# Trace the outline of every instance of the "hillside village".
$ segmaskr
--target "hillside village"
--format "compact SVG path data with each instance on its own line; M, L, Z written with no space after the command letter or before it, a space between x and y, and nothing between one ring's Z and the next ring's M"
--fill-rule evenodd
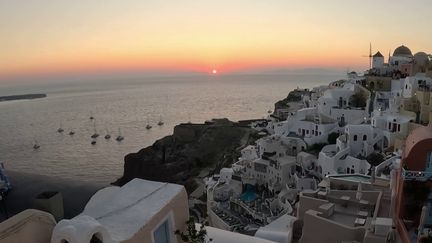
M310 89L298 89L291 92L287 98L276 103L274 111L265 119L255 121L251 125L262 137L241 150L241 155L235 163L204 179L205 187L204 194L188 197L184 187L174 184L135 179L121 187L110 187L102 189L93 196L82 213L74 218L61 220L58 224L51 214L36 210L27 210L0 224L0 242L49 242L53 243L126 242L187 242L173 232L186 230L185 222L192 214L201 222L208 222L205 242L273 242L291 243L348 242L380 243L393 242L430 242L432 222L432 195L430 190L432 178L432 111L432 62L431 55L421 52L413 54L407 46L399 46L386 61L380 51L371 57L371 68L362 75L352 72L348 73L346 79ZM193 213L189 211L191 204L204 201L206 212ZM38 232L38 238L34 238L34 232Z

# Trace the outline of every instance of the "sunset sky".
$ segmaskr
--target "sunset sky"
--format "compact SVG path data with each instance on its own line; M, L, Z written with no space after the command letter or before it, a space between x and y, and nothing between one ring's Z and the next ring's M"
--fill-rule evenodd
M374 52L379 50L387 57L389 51L402 44L407 45L414 53L418 51L432 52L432 32L430 28L430 16L432 5L431 0L416 0L412 1L392 0L355 1L347 0L316 0L312 1L284 0L184 0L178 1L146 0L0 0L0 79L39 75L52 75L68 73L151 70L210 72L215 68L220 73L254 69L293 69L304 68L355 69L362 70L368 66L368 59L361 56L369 53L369 42L372 42Z

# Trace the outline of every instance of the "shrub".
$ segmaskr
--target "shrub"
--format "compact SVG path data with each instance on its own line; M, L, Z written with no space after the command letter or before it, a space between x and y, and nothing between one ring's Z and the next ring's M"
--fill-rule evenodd
M186 222L187 228L185 232L181 232L180 230L177 230L173 233L180 236L180 237L183 242L194 243L206 243L206 240L207 232L205 228L205 224L203 223L197 231L195 224L195 220L192 216ZM212 238L207 241L212 241Z
M366 102L367 100L365 96L361 93L355 93L350 97L350 101L349 101L351 105L358 108L362 107L366 107Z
M328 136L328 140L327 138L329 144L334 144L336 143L336 139L340 136L339 133L333 132L334 133L330 133Z

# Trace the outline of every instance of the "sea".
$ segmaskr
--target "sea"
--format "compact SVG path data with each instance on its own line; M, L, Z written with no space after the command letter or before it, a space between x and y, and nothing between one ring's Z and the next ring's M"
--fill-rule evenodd
M297 87L306 88L322 85L345 77L345 73L297 73L295 74L264 74L153 76L107 79L108 78L68 81L32 82L9 84L0 84L0 96L33 93L47 93L47 98L28 100L21 100L0 102L0 161L7 170L25 172L88 182L107 183L113 182L122 175L125 155L136 152L152 144L158 139L171 134L175 125L187 122L200 123L213 118L228 118L234 121L266 117L269 110L273 110L275 101L285 98L289 92ZM95 129L100 134L95 145L90 144ZM114 138L120 133L125 139L118 143ZM111 139L103 139L106 133L112 135ZM161 127L156 124L161 119L165 122ZM41 145L38 150L32 148L35 143ZM153 125L150 130L145 129L146 124ZM62 134L56 131L61 127L65 130ZM76 133L72 136L68 134L72 129ZM91 114L95 120L90 119Z

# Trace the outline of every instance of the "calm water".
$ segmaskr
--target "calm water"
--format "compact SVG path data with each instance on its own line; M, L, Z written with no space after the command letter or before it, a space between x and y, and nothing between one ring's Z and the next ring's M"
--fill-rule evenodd
M50 84L39 84L12 86L0 86L0 95L20 94L36 92L49 94L47 98L27 101L0 102L0 161L4 163L7 169L88 181L103 182L111 182L122 174L124 156L152 144L155 140L172 133L174 126L182 122L203 122L207 119L225 117L234 120L257 118L263 117L268 110L272 110L274 102L286 96L289 91L297 87L310 87L327 83L343 77L339 75L239 75L237 76L210 76L141 78L130 80L77 82ZM97 140L97 145L90 145L93 123L89 118L91 111L95 117L96 127L101 136ZM114 140L119 128L126 139L120 143ZM106 141L103 137L108 129L114 138ZM32 149L35 139L42 146L37 150ZM56 132L61 123L65 131L62 135ZM161 115L165 125L160 127L156 125ZM153 126L152 130L145 130L148 119ZM73 136L67 135L72 128L77 133Z

